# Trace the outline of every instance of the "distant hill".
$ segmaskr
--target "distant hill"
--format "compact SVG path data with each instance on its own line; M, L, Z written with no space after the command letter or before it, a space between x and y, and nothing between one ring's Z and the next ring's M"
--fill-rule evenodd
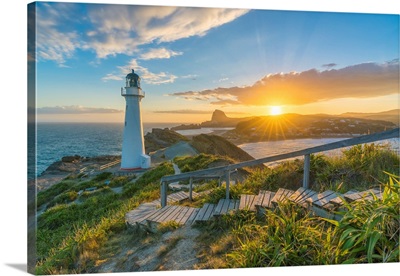
M350 137L382 132L386 130L393 129L397 127L395 123L389 121L368 119L348 116L337 116L320 114L314 115L286 114L277 116L265 116L255 117L246 121L239 122L234 130L227 131L222 136L228 140L236 144L251 142L305 138Z
M361 118L375 120L380 120L392 122L398 126L400 125L400 109L393 109L395 110L383 111L385 112L371 113L361 113L349 112L339 115L340 117L344 117Z
M206 121L200 124L201 127L234 127L240 122L246 121L250 119L254 118L254 116L252 117L232 118L227 116L226 115L223 111L219 110L215 110L212 115L210 121Z

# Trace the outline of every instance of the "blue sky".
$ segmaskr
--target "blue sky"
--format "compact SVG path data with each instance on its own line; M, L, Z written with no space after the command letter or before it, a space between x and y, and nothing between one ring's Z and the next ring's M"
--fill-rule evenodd
M221 109L231 116L268 115L271 106L282 106L282 112L339 114L345 112L375 112L398 108L399 15L322 12L312 12L209 8L195 8L127 5L39 2L37 6L37 38L36 51L37 73L37 107L39 121L122 121L125 103L119 92L126 74L133 68L142 77L142 88L147 94L142 102L143 120L150 122L199 122L208 120L213 109Z

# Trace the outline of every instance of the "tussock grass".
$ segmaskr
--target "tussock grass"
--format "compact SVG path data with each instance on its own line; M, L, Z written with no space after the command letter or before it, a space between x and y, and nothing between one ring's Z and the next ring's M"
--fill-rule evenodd
M58 204L46 210L38 219L37 244L38 261L36 270L36 274L70 274L90 272L91 269L101 257L101 249L108 240L115 235L129 231L125 223L125 214L143 202L159 198L159 179L166 173L174 172L171 164L166 163L144 174L137 181L139 189L130 189L131 183L126 181L124 189L125 194L120 195L113 192L108 186L78 198L82 203ZM82 183L78 181L58 184L49 192L44 191L42 196L45 204L45 198L49 198L57 192L64 193L96 184L100 185L107 179L113 180L109 174L102 174L93 179ZM116 182L122 183L126 180L118 178Z
M333 158L317 155L311 157L311 188L317 191L329 189L342 192L352 189L366 190L366 188L379 187L384 190L383 199L370 202L361 201L347 205L341 214L343 218L338 222L316 218L297 206L289 203L279 204L275 212L267 211L263 217L257 217L251 212L239 212L232 216L224 216L211 224L199 226L203 233L197 239L199 254L203 258L198 268L209 268L304 265L375 262L399 262L399 180L398 175L399 157L384 147L372 145L349 148L341 157ZM47 210L38 218L37 245L38 260L36 274L64 274L87 273L110 252L105 246L113 238L119 235L128 236L129 230L125 224L125 214L144 202L153 200L160 197L160 177L175 173L171 163L166 162L135 179L118 177L107 174L102 174L87 180L73 179L65 180L39 193L37 199L38 207L48 205ZM295 189L301 186L303 165L302 159L283 163L272 169L256 170L242 182L231 187L231 198L239 198L241 193L256 194L261 189L274 191L281 187ZM221 162L222 158L203 155L199 157L186 157L174 161L190 170L206 167ZM214 188L213 192L199 200L217 203L220 198L225 198L225 186L218 187L215 182L209 186ZM79 204L74 203L76 192L91 187L98 187L96 191L78 196ZM104 185L105 180L110 180L110 186L123 186L123 194L117 194ZM167 225L164 229L173 229L175 225Z

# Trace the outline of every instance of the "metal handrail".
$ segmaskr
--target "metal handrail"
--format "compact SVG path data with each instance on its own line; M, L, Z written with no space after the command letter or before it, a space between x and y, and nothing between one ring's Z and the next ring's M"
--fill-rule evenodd
M166 206L167 198L167 191L168 183L175 182L181 180L216 174L225 174L227 184L226 187L226 197L229 198L229 192L230 172L245 167L250 167L270 162L282 160L300 156L304 156L304 164L303 187L308 189L309 183L310 157L311 154L362 144L369 143L394 138L398 138L400 129L396 128L394 129L374 134L359 136L359 137L347 139L314 147L278 155L266 157L218 167L173 175L163 176L160 181L161 185L161 205L162 207Z

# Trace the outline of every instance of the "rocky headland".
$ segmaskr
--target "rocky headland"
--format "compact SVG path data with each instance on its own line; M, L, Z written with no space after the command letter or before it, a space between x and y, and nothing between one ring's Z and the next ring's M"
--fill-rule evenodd
M145 134L145 145L146 153L150 155L154 166L162 162L170 160L178 156L194 156L202 153L222 156L237 162L241 162L255 159L247 153L221 136L204 134L187 137L167 128L163 129L155 128L150 133ZM77 155L72 156L66 156L51 164L36 180L37 188L39 191L47 188L72 174L78 174L98 170L100 166L110 163L114 161L120 160L121 156L114 156L110 155L104 156L85 157ZM35 180L30 180L29 184L33 185Z

